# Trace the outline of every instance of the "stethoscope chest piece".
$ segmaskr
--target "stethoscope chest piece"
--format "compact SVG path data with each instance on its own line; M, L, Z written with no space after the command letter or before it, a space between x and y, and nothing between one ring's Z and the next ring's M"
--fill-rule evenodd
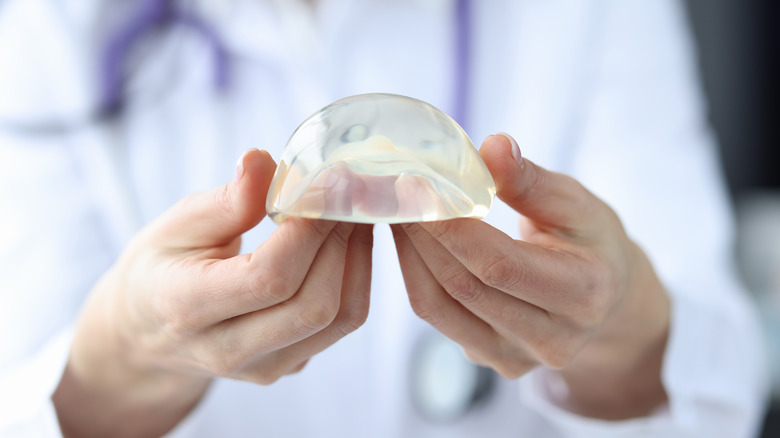
M437 332L428 332L421 338L412 357L411 370L411 394L414 405L422 416L431 421L448 422L464 416L467 412L484 401L493 390L495 375L492 370L476 365L466 357L460 346Z

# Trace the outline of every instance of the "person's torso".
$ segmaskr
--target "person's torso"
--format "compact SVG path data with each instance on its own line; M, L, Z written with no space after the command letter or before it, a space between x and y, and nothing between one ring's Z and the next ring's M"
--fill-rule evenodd
M0 163L6 183L23 185L18 217L35 217L33 221L16 224L16 234L8 238L11 247L49 250L52 277L37 279L25 301L63 304L51 325L65 324L75 313L89 286L118 254L134 232L187 194L224 184L232 177L234 162L246 148L268 149L277 161L287 139L299 123L321 107L341 97L368 92L398 93L421 99L449 113L457 111L455 73L463 48L458 46L455 1L412 0L399 2L335 0L321 1L315 14L300 5L239 0L232 2L193 2L230 52L227 90L215 90L213 51L208 40L189 27L174 24L159 38L160 46L137 67L126 88L127 105L120 121L109 126L86 127L58 137L33 136L22 139L0 131L0 150L14 157L14 164ZM198 426L200 436L486 436L515 436L547 427L522 404L518 383L499 379L493 394L481 405L449 423L430 422L416 410L409 382L418 340L432 329L411 312L388 226L376 226L371 311L365 325L310 361L303 371L267 387L225 380L218 380L200 407ZM594 31L588 13L575 13L561 2L472 1L468 90L468 126L464 126L476 145L488 134L506 130L517 138L525 155L553 168L566 166L563 153L582 76L573 74ZM50 99L88 102L53 106L81 111L97 98L87 82L94 74L73 70L83 94L53 90ZM487 220L516 238L518 215L497 200ZM267 219L245 236L242 251L251 251L277 227ZM9 280L7 287L19 287L25 280L21 274ZM545 53L531 41L546 40ZM62 288L61 296L52 296L51 289ZM14 190L8 186L2 188L6 197ZM0 106L13 109L14 102Z

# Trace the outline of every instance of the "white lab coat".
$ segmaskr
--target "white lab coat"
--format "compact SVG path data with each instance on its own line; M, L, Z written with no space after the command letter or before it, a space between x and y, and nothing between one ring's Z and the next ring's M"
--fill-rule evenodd
M555 404L554 376L541 368L516 381L502 381L485 405L448 424L431 423L420 416L409 399L410 356L417 339L430 328L410 311L388 227L377 226L371 312L365 325L310 361L304 371L267 387L219 379L196 409L171 436L345 437L696 436L740 437L755 434L763 409L765 382L758 330L745 293L736 282L730 259L732 223L697 83L692 52L681 9L673 0L488 1L472 1L474 30L469 133L475 141L500 130L515 135L525 156L540 164L573 175L617 210L631 236L645 248L672 297L672 322L662 375L671 402L648 418L611 422L578 417ZM178 26L154 48L130 86L133 102L122 124L111 127L91 125L57 136L19 135L8 122L79 117L95 107L98 40L128 15L120 6L109 7L96 0L9 0L0 4L0 284L0 436L58 436L57 417L49 400L66 360L73 322L89 290L139 228L189 193L223 184L231 178L235 161L246 147L267 148L277 160L288 136L304 118L334 99L363 92L392 92L420 98L448 112L453 110L454 35L451 0L322 0L315 14L295 0L202 0L190 2L208 17L234 55L230 91L219 95L212 86L212 64L205 42L190 30ZM498 201L486 220L517 237L517 215ZM250 251L276 227L267 220L246 235L243 251Z

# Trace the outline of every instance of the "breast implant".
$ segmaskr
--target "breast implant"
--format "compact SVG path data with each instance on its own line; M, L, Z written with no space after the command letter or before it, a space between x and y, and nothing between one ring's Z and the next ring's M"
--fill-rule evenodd
M292 135L284 150L271 184L266 202L267 213L279 225L289 216L361 223L393 223L434 221L465 217L482 218L487 215L495 195L495 183L468 136L454 120L430 104L409 97L387 94L364 94L341 99L325 107L303 122Z

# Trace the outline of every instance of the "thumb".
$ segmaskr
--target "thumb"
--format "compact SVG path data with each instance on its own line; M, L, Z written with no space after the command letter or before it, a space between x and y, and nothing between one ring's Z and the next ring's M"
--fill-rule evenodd
M498 197L512 208L537 224L560 229L569 233L576 233L587 229L598 221L601 216L604 204L575 180L569 176L547 170L522 157L516 141L506 133L487 136L480 149L480 154L495 180Z
M268 152L252 149L244 153L237 162L235 179L220 187L188 196L172 207L152 224L149 231L156 243L173 248L203 248L227 245L260 222L266 215L265 200L276 165Z

